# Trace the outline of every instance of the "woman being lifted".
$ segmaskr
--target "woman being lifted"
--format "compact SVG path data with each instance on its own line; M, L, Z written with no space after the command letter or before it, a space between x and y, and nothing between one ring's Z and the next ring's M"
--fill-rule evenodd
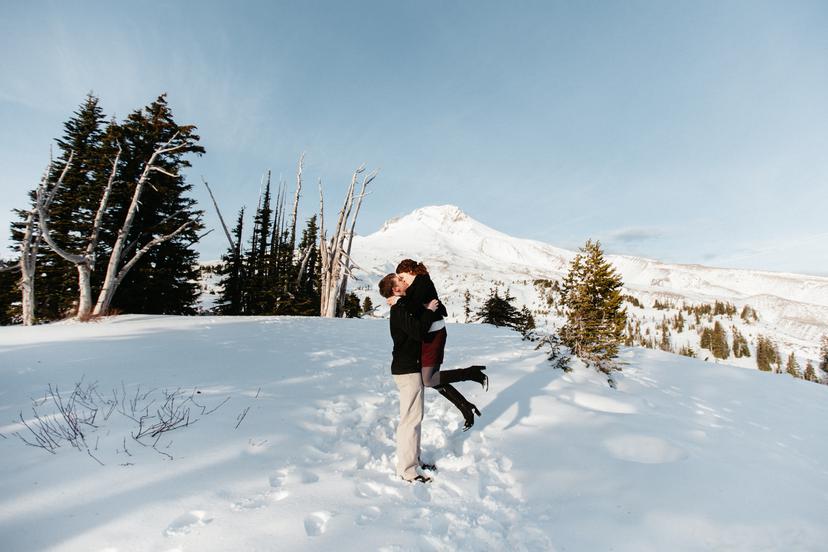
M461 411L464 418L464 432L474 425L474 415L481 416L481 411L471 403L451 384L462 381L476 381L488 390L488 377L482 372L487 367L477 365L461 369L439 371L444 359L444 352L447 336L445 319L447 312L441 301L436 312L441 315L440 319L433 323L422 343L421 362L421 370L423 385L435 389ZM396 275L409 285L405 292L407 308L412 309L414 315L419 316L429 303L435 299L439 300L436 289L425 266L411 259L405 259L396 267Z

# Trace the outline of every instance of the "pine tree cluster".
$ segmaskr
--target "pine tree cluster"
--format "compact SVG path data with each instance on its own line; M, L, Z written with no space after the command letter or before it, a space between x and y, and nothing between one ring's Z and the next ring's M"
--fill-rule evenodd
M774 367L778 372L781 367L781 359L780 354L776 345L772 340L762 335L757 336L756 355L757 368L762 371L774 371Z
M150 174L132 227L126 238L126 255L139 251L157 236L166 234L188 222L187 230L148 251L129 271L120 283L108 310L137 313L195 314L198 289L197 254L192 246L198 241L202 214L188 194L192 188L180 172L191 165L186 157L204 153L194 126L177 124L164 94L144 108L133 111L123 121L107 120L97 97L90 94L65 124L63 135L56 140L57 150L49 181L54 182L72 158L64 180L49 209L51 232L55 242L66 251L79 251L85 246L119 147L121 152L112 190L104 215L96 252L97 266L92 275L92 291L96 296L100 291L107 260L130 205L136 185L153 151L174 137L186 146L158 157L156 170ZM78 310L78 270L42 243L37 256L35 311L38 321L51 321L72 315ZM29 209L16 210L19 220L11 224L13 248L17 252L23 236L23 221ZM12 279L6 273L0 280L0 297L20 297L16 287L19 272ZM0 315L0 323L19 322L18 300L1 302L5 310ZM34 189L29 195L34 206Z
M320 257L318 247L318 230L316 216L312 216L307 222L297 248L293 222L285 207L286 190L283 184L277 191L275 205L272 197L270 173L268 173L265 186L253 219L253 226L247 247L243 247L244 239L244 207L240 210L232 233L233 244L222 258L223 266L219 269L221 293L215 311L225 315L294 315L319 316L320 292ZM354 295L346 300L346 313L362 312L358 298Z

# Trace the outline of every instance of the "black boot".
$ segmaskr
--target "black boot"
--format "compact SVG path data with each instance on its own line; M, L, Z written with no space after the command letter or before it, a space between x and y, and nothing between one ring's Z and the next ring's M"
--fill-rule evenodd
M434 388L455 406L460 411L464 418L464 426L463 431L466 431L472 427L474 423L474 415L480 416L482 414L477 407L471 403L455 388L449 384L442 384Z
M471 366L471 367L460 369L440 371L440 384L447 384L465 381L475 381L481 384L485 390L488 390L488 377L482 372L487 368L484 366Z

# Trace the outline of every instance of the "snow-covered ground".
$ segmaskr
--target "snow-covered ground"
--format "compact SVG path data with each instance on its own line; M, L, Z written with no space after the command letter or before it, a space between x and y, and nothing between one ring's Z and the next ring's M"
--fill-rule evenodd
M625 366L613 391L600 376L577 365L570 375L552 369L542 353L510 331L481 325L450 325L446 368L482 363L489 366L490 390L466 382L459 387L484 413L471 432L460 432L460 416L434 391L427 391L423 457L440 468L432 485L409 485L393 478L394 430L397 417L396 390L389 372L390 341L385 320L124 316L93 323L0 328L0 549L5 550L169 550L540 550L579 551L746 550L826 550L828 499L827 434L828 387L778 375L723 366L644 349L623 350ZM32 401L45 420L53 408L41 399L51 383L65 400L79 381L97 384L97 429L85 428L90 454L64 444L53 454L24 444L14 434L28 435L17 414L32 423ZM170 411L190 410L190 425L138 443L131 435L138 431L141 409L153 414L171 393L177 399Z

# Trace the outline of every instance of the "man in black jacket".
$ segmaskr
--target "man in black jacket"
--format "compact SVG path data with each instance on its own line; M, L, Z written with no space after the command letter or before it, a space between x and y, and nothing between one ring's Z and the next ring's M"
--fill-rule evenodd
M421 374L421 342L433 322L441 317L436 312L439 302L435 300L430 302L419 316L415 316L410 310L404 307L407 284L394 273L386 275L380 282L379 289L382 296L387 298L390 305L390 331L393 342L393 347L391 371L400 393L400 420L397 430L397 474L406 481L427 483L431 480L417 471L420 466L420 452L421 426L423 417L424 391Z

